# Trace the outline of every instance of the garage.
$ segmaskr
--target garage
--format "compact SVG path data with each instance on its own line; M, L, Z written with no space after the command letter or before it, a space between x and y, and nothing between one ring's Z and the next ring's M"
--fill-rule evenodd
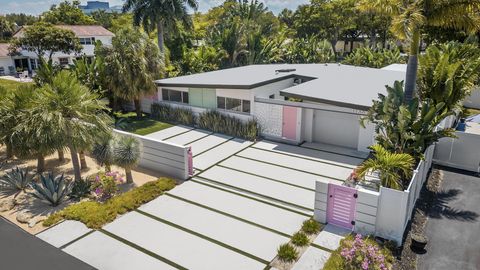
M359 115L337 112L333 112L325 110L315 110L313 117L313 128L312 141L318 143L330 144L350 148L357 149L360 125L359 122L360 118Z

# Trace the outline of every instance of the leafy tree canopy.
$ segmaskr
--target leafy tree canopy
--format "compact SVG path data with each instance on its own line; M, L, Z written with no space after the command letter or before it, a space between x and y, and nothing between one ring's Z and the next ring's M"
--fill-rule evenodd
M49 11L44 12L41 17L43 21L53 24L80 25L90 25L95 24L95 20L91 17L84 14L82 10L79 7L81 1L75 0L71 2L69 1L64 1L57 5L52 5Z

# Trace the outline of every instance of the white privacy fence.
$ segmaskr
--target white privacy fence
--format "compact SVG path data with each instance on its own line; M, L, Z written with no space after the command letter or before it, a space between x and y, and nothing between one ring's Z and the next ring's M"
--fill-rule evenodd
M114 130L114 133L132 136L142 142L142 156L138 166L167 174L179 179L185 180L189 178L189 147L175 144L165 141L161 141L138 135L118 130ZM191 163L190 166L194 166Z
M405 191L394 190L389 188L381 187L379 191L373 191L357 186L357 195L355 209L351 209L355 214L354 231L364 234L371 234L395 241L400 245L402 242L405 230L411 218L415 204L420 195L421 188L427 179L429 171L432 165L434 150L435 152L435 145L431 145L425 152L425 159L420 162L413 174L409 187ZM328 183L324 181L317 181L315 201L315 219L323 223L327 222L327 213L330 206L328 205L327 188Z
M480 172L480 135L462 132L455 132L456 138L443 138L438 142L435 150L434 161L437 164L464 170L476 172Z

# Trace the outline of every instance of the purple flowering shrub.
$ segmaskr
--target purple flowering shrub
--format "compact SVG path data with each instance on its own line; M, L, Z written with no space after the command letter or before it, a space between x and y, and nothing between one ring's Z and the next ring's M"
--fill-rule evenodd
M124 179L119 172L109 172L103 173L103 172L97 174L94 179L91 187L94 194L98 201L105 201L109 199L115 195L118 191L118 185L124 183Z
M332 269L355 270L388 270L392 269L393 256L389 250L379 244L371 237L364 237L360 234L347 236L341 243L341 246L335 251L325 265L324 269L330 270Z

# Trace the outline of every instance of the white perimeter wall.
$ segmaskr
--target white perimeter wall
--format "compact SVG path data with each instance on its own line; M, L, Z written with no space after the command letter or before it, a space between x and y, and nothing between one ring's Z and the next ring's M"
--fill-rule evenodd
M479 87L475 87L470 96L466 98L464 102L464 106L471 108L480 109L480 89Z
M454 135L458 138L442 138L437 144L434 156L434 163L455 168L475 172L479 172L480 160L480 135L456 131Z
M161 141L118 130L114 130L114 133L136 137L142 144L142 156L138 166L170 175L178 179L185 180L189 178L188 169L188 154L187 156L188 147L171 143L169 142Z

